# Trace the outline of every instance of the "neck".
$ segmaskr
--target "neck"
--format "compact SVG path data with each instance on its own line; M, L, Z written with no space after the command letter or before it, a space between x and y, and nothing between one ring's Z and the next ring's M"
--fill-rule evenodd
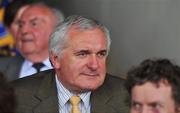
M32 62L41 62L45 60L50 56L46 54L45 55L37 54L25 54L27 55L23 55L25 59L26 59Z

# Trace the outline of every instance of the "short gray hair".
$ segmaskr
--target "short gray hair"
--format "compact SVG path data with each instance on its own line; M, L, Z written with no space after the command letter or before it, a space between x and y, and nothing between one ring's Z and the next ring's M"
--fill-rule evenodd
M63 12L56 8L51 8L51 9L57 20L57 24L58 24L64 21L64 14L62 13Z
M48 5L44 2L40 1L41 2L37 2L29 4L30 7L46 7L47 8L52 12L56 19L56 24L58 24L64 21L64 16L63 12L56 8L52 7Z
M62 52L66 47L67 46L67 42L68 38L67 33L70 29L71 28L73 27L71 26L77 26L78 28L79 29L86 30L98 28L104 32L106 36L105 39L106 37L107 46L107 50L109 53L111 41L110 36L109 30L103 25L101 24L97 21L92 19L77 15L73 15L68 17L63 21L63 22L57 25L57 27L56 27L54 32L53 32L49 41L49 54L53 53L59 56L61 56Z

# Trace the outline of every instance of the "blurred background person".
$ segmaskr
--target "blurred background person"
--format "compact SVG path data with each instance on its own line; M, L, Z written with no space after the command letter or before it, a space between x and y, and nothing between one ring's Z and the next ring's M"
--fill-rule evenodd
M64 17L62 13L58 10L50 7L47 5L43 3L33 3L35 4L28 5L28 6L24 11L19 21L19 28L18 33L15 39L16 39L16 45L18 50L22 56L18 55L16 57L12 57L4 58L0 59L1 64L0 67L0 71L1 71L7 75L8 80L12 80L23 77L28 76L37 72L49 69L53 69L49 60L48 46L48 42L51 34L55 26L59 23L63 21Z
M8 31L14 39L15 37L16 39L18 30L19 24L19 20L23 12L28 6L31 2L32 4L32 0L14 0L8 4L5 8L3 22L4 26L6 27ZM15 42L13 46L11 53L12 52L13 55L16 55L18 53L17 50L16 48L15 50Z
M13 1L11 0L1 0L0 3L0 57L6 56L10 56L14 55L12 51L11 51L13 48L15 43L12 37L8 32L6 29L6 28L3 23L4 13L5 9L8 5L9 4Z
M0 72L0 113L16 113L14 112L15 110L15 103L16 105L15 100L14 90L10 83L7 82L4 75Z
M167 59L158 59L150 60L152 59L148 59L144 61L139 65L140 66L135 67L131 70L128 73L126 84L126 87L131 97L130 99L131 113L180 113L180 67L174 64Z

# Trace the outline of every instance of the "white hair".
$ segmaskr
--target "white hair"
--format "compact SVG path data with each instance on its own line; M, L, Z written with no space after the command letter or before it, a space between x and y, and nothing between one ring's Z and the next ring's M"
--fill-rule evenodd
M72 16L70 16L63 21L62 23L58 24L56 28L55 27L55 31L53 32L49 41L49 54L53 53L57 55L59 56L57 57L60 57L62 53L63 49L65 49L67 45L68 38L67 33L70 29L73 26L77 26L77 29L86 30L98 28L105 33L107 45L107 53L109 52L110 48L111 41L110 36L109 30L103 25L98 22L98 21L88 18L82 17L83 16L74 15Z

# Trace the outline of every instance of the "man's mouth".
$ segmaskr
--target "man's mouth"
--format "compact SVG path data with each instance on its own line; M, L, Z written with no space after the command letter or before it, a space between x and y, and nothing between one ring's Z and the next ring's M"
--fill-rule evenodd
M88 76L93 76L91 77L95 76L98 76L100 74L96 73L82 73L83 75Z

